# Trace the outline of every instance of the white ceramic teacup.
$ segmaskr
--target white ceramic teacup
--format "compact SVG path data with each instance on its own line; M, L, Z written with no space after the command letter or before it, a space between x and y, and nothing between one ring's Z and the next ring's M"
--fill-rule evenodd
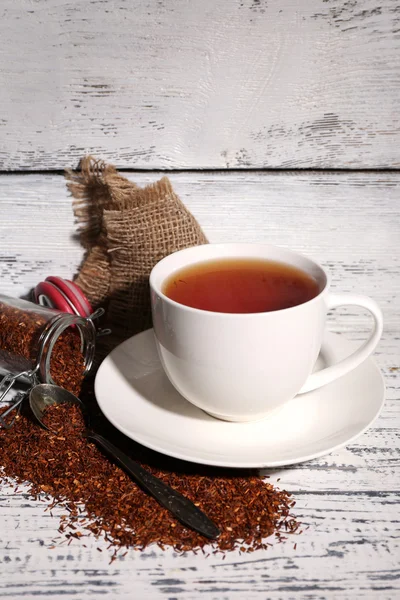
M299 393L307 392L329 383L358 366L374 351L382 332L382 314L377 304L369 297L353 294L334 294L329 291L329 276L326 270L314 261L290 250L265 244L232 243L228 244L210 244L188 248L170 255L160 261L153 269L150 276L151 299L154 331L161 362L169 379L182 396L201 409L218 418L231 421L248 421L262 418ZM226 257L266 259L292 265L312 275L319 284L319 294L305 303L286 309L263 313L239 314L213 312L189 307L173 301L162 292L164 282L175 272L189 265ZM342 305L356 305L367 309L374 317L374 327L369 339L347 358L316 373L312 373L321 348L327 311Z

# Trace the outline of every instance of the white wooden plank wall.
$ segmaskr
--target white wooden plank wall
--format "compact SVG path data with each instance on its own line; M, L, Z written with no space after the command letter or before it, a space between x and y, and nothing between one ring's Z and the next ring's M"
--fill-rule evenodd
M199 0L2 0L0 4L0 169L19 170L61 169L76 165L86 150L127 168L306 168L375 168L400 166L400 0Z

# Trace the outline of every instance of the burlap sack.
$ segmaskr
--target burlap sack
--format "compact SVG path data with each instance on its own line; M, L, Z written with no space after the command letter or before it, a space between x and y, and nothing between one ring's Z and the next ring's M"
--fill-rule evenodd
M88 253L75 280L94 306L104 306L106 310L106 326L112 328L113 334L107 341L108 349L132 335L151 327L151 317L149 287L149 275L152 268L162 258L175 251L208 242L196 220L176 195L168 178L164 177L155 183L144 188L140 188L122 176L113 167L87 156L81 163L81 170L77 172L67 172L68 186L74 198L74 212L80 226L80 238Z
M80 164L80 170L76 172L71 170L66 170L67 186L74 198L73 207L79 226L78 232L82 245L86 248L87 252L85 259L75 280L78 285L84 290L91 303L96 307L105 303L110 294L110 280L111 276L110 259L108 252L107 234L103 219L104 208L117 208L124 203L125 197L139 189L135 184L128 181L119 175L113 166L88 156L83 159Z

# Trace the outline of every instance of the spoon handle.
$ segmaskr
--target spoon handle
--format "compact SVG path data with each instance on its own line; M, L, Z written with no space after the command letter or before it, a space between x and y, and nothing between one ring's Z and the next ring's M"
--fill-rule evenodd
M188 499L143 468L101 435L92 431L87 431L86 437L96 442L114 458L139 484L163 506L169 510L182 524L191 528L209 539L213 539L217 538L220 532L216 525L198 508Z

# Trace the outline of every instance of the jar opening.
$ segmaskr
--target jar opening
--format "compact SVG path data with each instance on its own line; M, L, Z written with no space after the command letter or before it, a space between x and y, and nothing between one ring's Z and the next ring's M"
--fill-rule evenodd
M75 393L84 376L89 372L92 366L94 357L96 332L93 322L89 319L75 315L63 313L57 315L48 325L43 332L40 340L38 362L39 378L45 383L57 384Z

